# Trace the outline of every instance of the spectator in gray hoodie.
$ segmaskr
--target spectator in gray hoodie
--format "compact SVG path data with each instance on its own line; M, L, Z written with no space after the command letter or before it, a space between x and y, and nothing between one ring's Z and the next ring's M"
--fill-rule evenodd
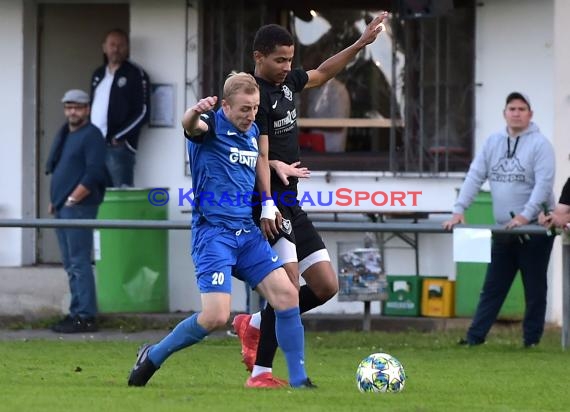
M544 203L551 209L554 205L553 185L555 170L555 157L552 145L531 120L533 115L529 98L522 93L512 92L507 97L503 114L506 121L506 128L490 136L486 141L481 152L477 154L470 167L454 207L452 218L442 224L445 229L450 230L457 224L465 222L464 213L478 193L482 184L489 179L494 217L497 224L504 224L508 229L535 223ZM545 235L493 235L491 256L476 312L465 338L460 339L459 344L472 346L484 343L488 332L493 324L509 291L517 271L521 271L524 289L526 308L523 323L523 346L530 347L537 345L542 337L545 319L547 288L547 270L554 237Z

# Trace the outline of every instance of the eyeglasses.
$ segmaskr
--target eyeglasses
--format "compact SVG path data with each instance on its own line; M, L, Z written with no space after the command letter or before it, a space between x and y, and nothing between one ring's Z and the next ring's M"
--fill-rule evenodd
M64 110L68 111L75 110L83 110L87 108L89 106L86 104L65 104L64 106Z

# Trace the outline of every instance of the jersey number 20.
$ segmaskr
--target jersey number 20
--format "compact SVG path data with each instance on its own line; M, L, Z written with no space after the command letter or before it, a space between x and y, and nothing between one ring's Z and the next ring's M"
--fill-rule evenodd
M222 272L214 272L212 276L212 285L222 285L224 282L224 273Z

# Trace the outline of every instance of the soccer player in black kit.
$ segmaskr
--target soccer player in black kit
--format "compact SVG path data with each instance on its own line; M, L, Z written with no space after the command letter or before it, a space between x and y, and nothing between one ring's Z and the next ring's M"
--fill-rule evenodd
M309 177L309 170L300 166L299 155L297 116L295 98L304 88L318 87L334 77L367 45L373 43L383 28L382 22L389 14L384 12L373 19L356 42L328 59L315 70L291 69L294 52L294 42L290 33L283 27L273 24L260 27L255 36L253 46L255 65L255 76L261 91L260 105L256 120L261 135L268 137L271 191L283 218L283 222L277 235L267 228L261 228L282 261L290 279L299 289L300 312L303 313L323 304L333 297L338 291L338 280L323 241L306 214L296 202L298 178ZM246 387L276 388L285 386L287 382L272 375L272 363L278 346L274 330L275 315L271 307L267 306L264 310L252 315L241 314L235 317L233 323L234 329L241 341L243 362L252 373L246 382ZM299 275L304 277L306 285L299 287Z

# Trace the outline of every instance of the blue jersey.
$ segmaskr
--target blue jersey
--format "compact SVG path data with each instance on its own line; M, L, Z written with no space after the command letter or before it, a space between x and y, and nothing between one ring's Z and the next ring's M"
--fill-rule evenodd
M259 129L255 124L245 132L241 132L231 124L225 116L222 109L215 112L211 111L201 115L200 119L209 125L209 131L199 136L186 136L190 165L194 198L192 223L194 227L204 221L216 226L221 226L232 229L239 229L253 226L251 197L255 189L256 166L258 155L258 143Z

